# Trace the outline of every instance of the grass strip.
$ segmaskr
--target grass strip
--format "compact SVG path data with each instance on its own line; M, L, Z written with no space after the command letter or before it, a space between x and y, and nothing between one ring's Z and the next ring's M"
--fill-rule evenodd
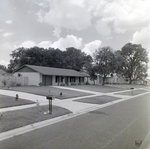
M116 94L120 95L124 95L133 96L137 95L148 92L149 91L143 90L134 90L133 88L133 90L125 92L117 93Z
M2 132L10 130L21 127L27 125L31 124L45 120L60 116L71 113L70 111L64 108L63 108L57 106L53 106L52 114L49 114L48 111L48 105L44 106L37 106L30 108L19 110L8 112L6 112L4 113L2 118L0 118L0 132Z
M89 98L85 98L76 100L73 101L88 103L97 104L103 104L113 101L121 99L119 98L105 95L101 95L103 96L98 96Z
M16 101L15 97L12 97L4 95L0 95L0 108L4 108L16 106L25 105L30 104L34 104L35 102L29 100L21 99L20 98L17 100Z

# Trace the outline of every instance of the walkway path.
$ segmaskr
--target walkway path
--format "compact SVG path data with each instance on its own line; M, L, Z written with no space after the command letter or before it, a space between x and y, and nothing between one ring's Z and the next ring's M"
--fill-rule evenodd
M67 109L73 112L71 114L58 117L48 120L37 123L19 128L12 130L6 132L0 133L0 141L12 137L16 135L22 134L32 130L36 129L52 124L66 119L71 118L78 115L101 108L105 107L106 106L114 104L122 101L125 100L145 94L149 93L143 93L139 95L133 96L129 96L114 94L116 93L125 92L130 90L126 90L117 92L106 93L96 92L78 89L63 87L62 88L67 89L78 91L91 93L95 95L90 95L86 96L73 98L60 100L58 99L53 100L53 105L59 106ZM45 96L41 96L32 94L15 91L7 90L0 90L0 94L15 97L17 93L18 94L19 98L35 101L36 103L37 99L41 106L42 105L47 105L48 103L48 101ZM101 96L101 95L105 95L117 97L121 98L120 100L116 100L102 105L97 104L93 104L78 102L77 102L73 100L84 98L88 98L92 97ZM0 109L0 112L3 112L17 110L26 108L30 108L36 106L36 104L29 104L31 105L13 106L15 107L4 108ZM55 88L61 88L61 87L59 86Z
M96 107L100 107L104 105L99 105L87 103L85 103L74 101L75 100L84 98L88 98L105 95L110 96L117 97L121 99L120 101L128 99L133 97L125 95L117 94L116 93L126 92L127 91L132 91L130 90L119 91L117 92L105 93L92 91L80 89L66 87L54 86L52 87L66 89L71 90L88 93L93 94L95 95L91 95L85 96L72 98L60 100L61 99L56 99L52 101L53 103L53 105L58 106L65 108L69 110L73 113L77 113L81 111L88 110L90 108ZM21 92L17 91L7 90L0 90L0 94L4 95L9 96L15 97L17 93L19 96L19 98L29 100L36 102L38 101L40 105L48 105L49 103L45 96L36 95L34 94ZM17 110L27 108L35 107L37 105L35 104L31 104L27 105L24 105L11 107L5 108L0 109L0 112L3 112ZM119 101L117 99L117 101L113 101L112 103L117 102Z

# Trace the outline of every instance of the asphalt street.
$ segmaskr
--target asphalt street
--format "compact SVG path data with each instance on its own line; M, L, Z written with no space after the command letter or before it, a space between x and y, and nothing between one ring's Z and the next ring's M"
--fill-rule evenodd
M138 149L139 142L144 140L148 133L150 129L150 93L145 95L144 95L128 100L94 111L84 114L77 116L73 118L56 123L33 131L8 139L4 140L0 142L0 149Z

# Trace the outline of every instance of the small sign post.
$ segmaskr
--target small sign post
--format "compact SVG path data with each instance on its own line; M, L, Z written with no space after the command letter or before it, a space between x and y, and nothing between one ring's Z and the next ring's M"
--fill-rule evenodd
M49 96L45 97L49 100L49 114L52 114L52 102L53 96Z
M133 97L133 92L134 88L131 88L131 94Z

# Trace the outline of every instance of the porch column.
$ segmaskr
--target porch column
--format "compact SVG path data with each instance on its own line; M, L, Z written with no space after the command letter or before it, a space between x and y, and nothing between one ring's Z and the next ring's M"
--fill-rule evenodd
M80 84L79 83L79 77L76 77L76 85Z

